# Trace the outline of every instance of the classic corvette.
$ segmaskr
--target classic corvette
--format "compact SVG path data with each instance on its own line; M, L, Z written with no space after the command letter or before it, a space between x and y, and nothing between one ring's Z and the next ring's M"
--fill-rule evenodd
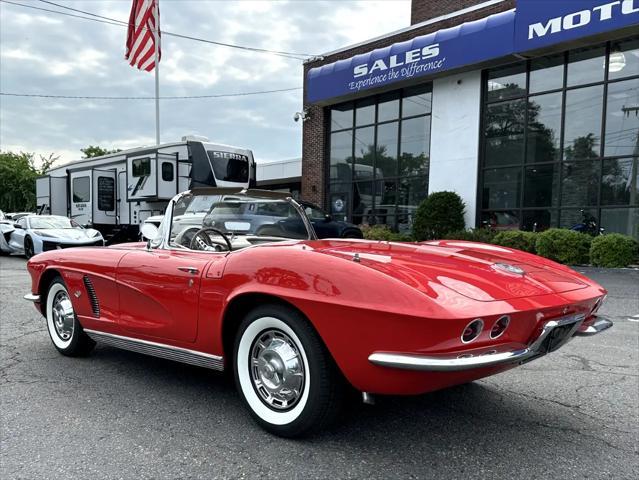
M204 189L180 193L170 202L160 227L143 226L143 233L149 242L51 251L32 257L27 266L32 278L31 294L25 295L45 317L50 338L59 352L70 357L89 354L96 342L218 370L232 370L241 397L256 421L271 433L292 437L320 428L334 418L347 389L357 389L368 402L374 394L420 394L493 375L538 358L563 346L574 336L595 334L613 325L597 312L607 292L599 285L567 267L521 251L478 243L455 241L399 243L346 239L317 240L311 223L298 203L282 194L252 190ZM303 234L286 233L299 238L282 238L285 231L276 224L270 230L229 214L244 203L287 212L287 217L276 222L299 221L307 228ZM197 225L173 222L195 201L232 194L234 199L210 203Z

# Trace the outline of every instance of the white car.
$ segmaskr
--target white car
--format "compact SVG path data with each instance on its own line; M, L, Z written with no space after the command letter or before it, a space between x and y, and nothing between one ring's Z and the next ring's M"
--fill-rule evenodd
M100 232L94 229L85 229L72 220L62 216L46 215L35 215L31 214L20 218L14 223L4 221L0 223L0 250L3 254L22 253L25 257L30 258L34 255L45 251L71 247L90 246L104 246L104 240Z

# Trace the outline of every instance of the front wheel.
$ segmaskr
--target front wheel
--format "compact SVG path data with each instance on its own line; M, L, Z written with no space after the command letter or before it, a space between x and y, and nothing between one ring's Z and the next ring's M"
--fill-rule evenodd
M28 236L26 236L24 240L24 254L27 259L29 259L34 256L34 244L32 238Z
M254 419L267 431L283 437L297 437L320 429L331 423L339 412L342 398L342 380L333 361L317 333L307 320L298 311L279 305L266 305L253 310L242 321L236 338L234 352L234 373L238 390Z
M46 314L47 326L50 337L56 349L62 354L66 356L84 356L91 352L95 345L94 341L86 335L76 317L68 291L62 277L56 277L49 287L46 299Z

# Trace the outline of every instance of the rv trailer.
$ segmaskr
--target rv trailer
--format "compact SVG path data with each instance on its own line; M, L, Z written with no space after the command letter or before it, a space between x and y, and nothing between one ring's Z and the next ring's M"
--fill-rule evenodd
M132 149L97 157L78 160L51 170L45 175L35 180L38 212L68 216L80 224L89 225L100 231L108 243L138 239L139 229L147 217L163 213L169 200L177 193L195 187L255 187L256 166L251 150L213 143L202 137L183 137L182 141Z

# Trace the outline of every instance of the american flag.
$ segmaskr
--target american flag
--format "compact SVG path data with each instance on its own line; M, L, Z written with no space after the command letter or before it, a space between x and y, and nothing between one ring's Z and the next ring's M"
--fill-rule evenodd
M158 0L133 0L128 29L125 58L128 60L130 65L135 67L140 70L151 71L155 68L155 30L157 24L157 37L159 42L160 38L159 23L159 9L156 4ZM161 50L158 47L158 60L159 62Z

